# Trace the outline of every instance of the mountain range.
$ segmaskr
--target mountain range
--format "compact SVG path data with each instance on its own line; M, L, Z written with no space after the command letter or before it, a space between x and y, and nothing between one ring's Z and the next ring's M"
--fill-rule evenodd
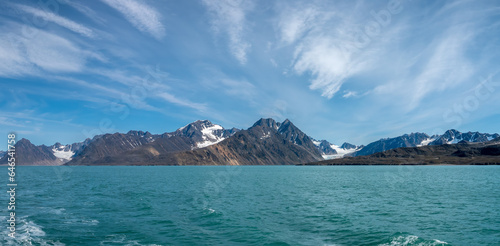
M437 145L430 145L415 147L407 147L397 148L365 156L347 157L341 159L327 160L303 164L305 165L437 165L441 164L464 165L500 165L500 138L496 138L485 142L470 142L463 140L457 143Z
M198 120L174 131L161 134L153 134L141 131L131 131L124 133L102 134L81 142L65 145L59 143L49 146L42 145L36 146L26 139L19 140L16 144L17 165L176 165L275 165L298 164L346 157L365 156L397 148L442 145L463 142L479 143L486 142L499 137L499 134L491 134L474 132L462 133L456 130L448 130L442 135L436 135L430 136L424 133L412 133L393 138L380 139L365 146L358 146L348 143L336 145L324 140L316 140L304 133L289 120L278 122L272 119L260 119L248 129L243 130L235 128L226 129L207 120ZM5 155L0 160L0 164L7 164L7 159ZM1 151L0 157L5 154Z

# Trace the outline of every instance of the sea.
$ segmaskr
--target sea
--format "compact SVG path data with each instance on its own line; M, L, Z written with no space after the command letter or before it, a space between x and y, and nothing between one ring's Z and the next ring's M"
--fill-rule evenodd
M18 166L16 170L16 238L8 237L9 201L7 167L0 167L0 178L5 181L0 218L3 223L0 245L261 245L458 245L500 245L500 166L442 166L139 166L100 166L78 167L64 166L52 167Z

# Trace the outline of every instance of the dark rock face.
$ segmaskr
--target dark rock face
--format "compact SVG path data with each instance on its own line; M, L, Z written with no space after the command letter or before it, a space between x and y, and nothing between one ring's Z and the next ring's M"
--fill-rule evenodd
M257 122L256 121L252 127L260 126L275 129L277 130L280 126L281 125L280 123L275 121L274 119L268 118L267 119L261 118Z
M337 151L335 149L331 148L331 144L327 141L325 140L321 140L320 145L319 143L318 149L322 154L327 155L332 155L337 154Z
M16 165L58 165L62 164L58 160L53 154L50 148L44 145L36 146L32 144L29 140L23 138L23 139L19 140L15 145L15 153ZM9 155L4 155L0 160L0 164L7 164Z
M420 144L425 140L429 138L428 134L422 133L411 133L410 135L406 134L395 138L391 138L383 139L377 141L369 144L357 152L356 151L355 156L360 156L373 154L379 152L381 152L392 149L404 147L415 147Z
M341 148L346 149L356 149L357 147L355 145L345 142L341 145Z
M277 131L283 138L294 144L298 145L302 147L311 153L312 155L317 156L321 156L321 154L313 143L312 138L305 134L290 121L287 119L282 123L281 123Z

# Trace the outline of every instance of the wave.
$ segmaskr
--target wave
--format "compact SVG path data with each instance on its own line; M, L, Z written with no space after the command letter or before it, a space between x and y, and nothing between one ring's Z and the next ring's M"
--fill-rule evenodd
M61 246L66 245L58 241L49 240L45 238L46 234L42 226L38 225L34 222L27 219L27 217L16 218L16 237L12 238L7 235L7 233L3 233L0 237L0 245L19 245L23 246L32 245ZM7 220L7 216L0 216L0 220L5 221Z
M408 234L399 234L395 235L390 238L390 242L378 245L381 246L444 246L444 245L448 246L450 245L446 242L440 240L434 239L429 240L423 239L417 236Z
M114 234L106 236L106 239L100 242L100 246L110 245L116 245L114 244L129 246L159 246L161 245L153 244L142 244L138 242L140 241L134 240L129 240L125 235L121 235Z

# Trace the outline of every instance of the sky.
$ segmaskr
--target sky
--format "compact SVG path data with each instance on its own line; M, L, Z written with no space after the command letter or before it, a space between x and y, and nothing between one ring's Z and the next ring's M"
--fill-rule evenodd
M18 139L26 138L35 144L74 143L99 134L140 130L158 133L171 132L195 120L207 119L226 128L247 128L260 118L289 119L311 137L341 144L346 141L358 145L411 132L438 134L453 128L461 131L500 132L500 1L423 1L399 0L361 1L199 0L177 1L102 0L98 1L55 0L23 1L0 1L0 133L6 138L0 145L5 151L8 133L15 132Z

